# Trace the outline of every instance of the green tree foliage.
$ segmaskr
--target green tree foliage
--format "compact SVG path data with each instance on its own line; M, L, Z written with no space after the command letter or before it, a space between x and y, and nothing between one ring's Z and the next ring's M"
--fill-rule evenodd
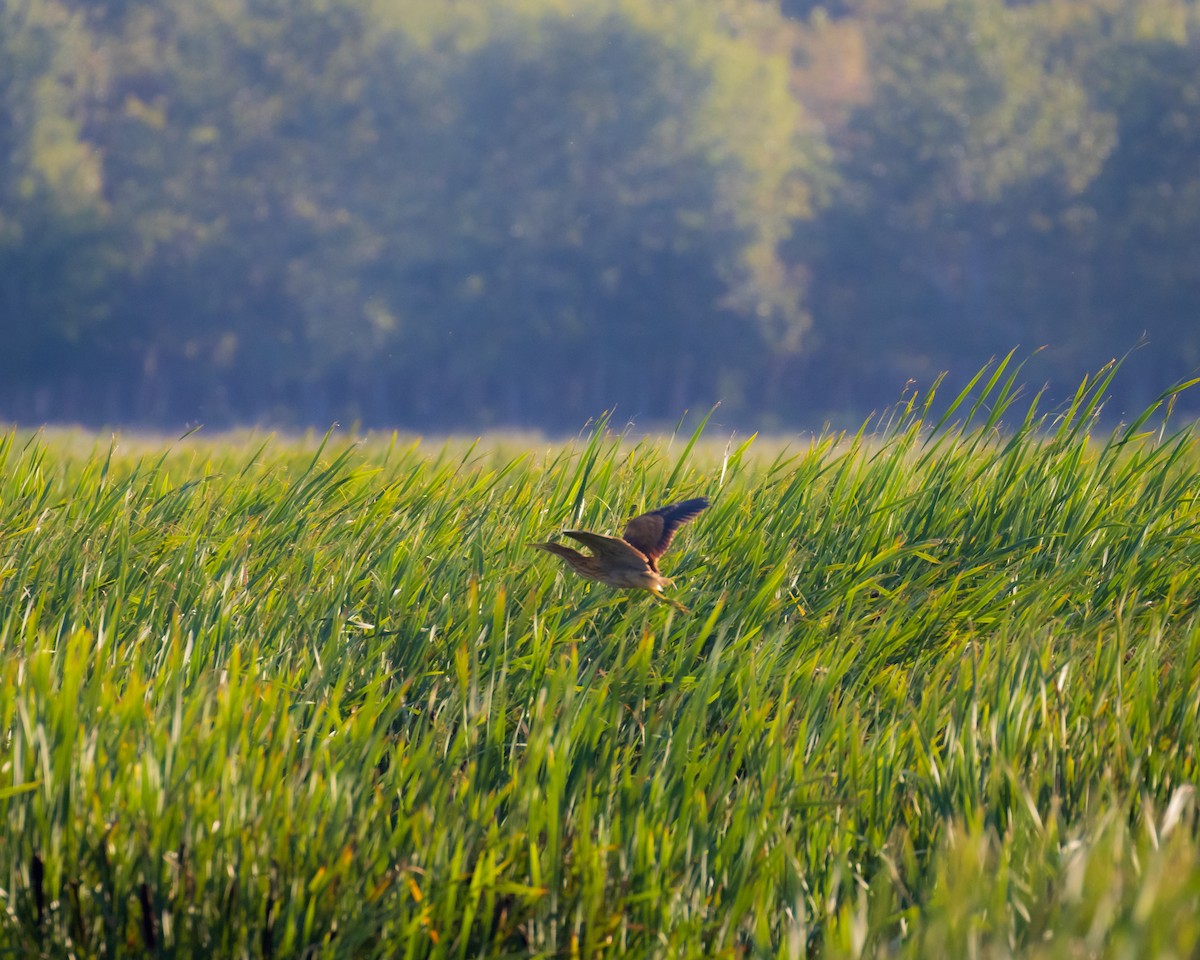
M38 373L56 367L59 374L73 370L80 342L105 314L97 298L103 283L106 255L98 233L101 213L99 164L94 151L79 135L76 109L86 83L87 38L77 19L53 0L13 0L0 7L0 342L0 376L10 387L32 389L38 384Z
M1200 330L1194 322L1200 300L1196 276L1195 133L1186 104L1196 99L1196 5L1152 0L1007 3L996 0L910 0L896 5L860 0L855 11L867 44L872 90L839 138L841 183L834 201L803 235L793 254L813 265L814 349L800 368L841 408L879 403L911 377L929 378L964 357L1003 353L1015 345L1045 349L1028 371L1068 387L1083 370L1132 349L1146 331L1150 344L1127 365L1114 389L1130 407L1148 401L1167 383L1185 376L1200 362ZM829 374L854 366L867 376Z
M841 16L848 13L852 4L852 0L780 0L780 8L785 15L797 19L804 19L814 14L823 15Z
M273 406L294 407L302 417L323 369L363 359L380 346L380 327L363 292L363 278L378 261L383 223L373 214L380 194L389 188L408 192L401 155L379 156L376 126L381 91L387 90L383 117L403 123L409 91L397 63L380 63L379 52L368 40L370 26L350 4L195 3L182 1L131 6L111 23L111 82L94 108L89 130L106 155L106 182L123 248L131 252L128 280L120 292L121 343L137 346L126 357L146 408L159 417L176 416L198 401L201 416L232 417L239 409L271 414Z
M1118 146L1087 194L1093 222L1107 226L1084 239L1096 284L1091 320L1108 340L1121 335L1132 318L1147 334L1143 396L1154 390L1153 376L1183 377L1200 366L1200 158L1200 35L1179 39L1161 34L1124 39L1107 49L1092 67L1099 100L1118 120Z
M630 414L649 414L717 400L745 371L760 363L764 345L776 337L793 343L806 322L776 259L777 242L803 207L795 151L747 150L721 116L742 111L741 127L773 132L785 141L798 132L798 112L786 96L767 104L748 81L763 79L758 68L727 78L754 50L714 51L704 48L704 25L673 18L669 43L660 26L598 5L573 17L541 15L532 25L521 16L489 26L488 39L446 68L437 145L428 155L438 167L426 236L438 239L406 257L407 269L385 300L404 305L404 317L441 316L442 323L419 326L414 347L422 368L403 378L413 406L446 393L485 417L524 421L535 411L554 411L566 426L618 400ZM786 73L776 86L786 94Z
M1200 176L1196 172L1200 7L1192 0L500 0L475 4L439 0L11 0L0 9L0 374L0 415L28 418L321 422L338 419L439 428L516 422L573 428L603 410L659 422L720 400L728 417L767 424L804 423L888 403L907 380L976 367L988 355L1047 346L1028 370L1064 385L1148 335L1149 343L1113 386L1133 407L1200 364Z
M446 80L446 106L454 115L440 159L446 170L430 212L441 241L413 263L395 299L412 301L411 314L442 313L443 325L426 329L421 352L436 363L412 381L413 402L436 393L440 380L470 408L517 419L532 409L554 409L565 401L576 418L620 395L645 411L687 402L689 374L713 384L714 372L694 367L720 364L738 345L738 323L718 308L724 288L719 270L731 270L746 237L728 208L722 210L718 172L689 140L700 104L688 94L705 80L691 64L661 49L652 37L611 15L595 25L562 19L546 24L532 42L522 31L506 31L467 56Z
M819 280L817 310L824 345L839 366L865 351L876 375L893 392L913 375L929 377L953 364L955 355L1001 353L1027 339L1025 311L1014 311L1005 256L1046 197L1072 198L1096 175L1113 140L1111 119L1093 108L1078 78L1055 67L1035 21L999 0L908 0L902 3L862 3L872 76L873 96L852 117L836 200L808 237L821 248L814 271Z
M806 181L821 165L787 85L787 50L768 56L731 26L720 5L679 3L652 10L627 2L562 6L514 1L482 14L445 3L372 11L345 0L130 3L86 7L105 81L87 102L85 133L101 157L111 243L123 256L109 291L113 318L95 346L126 390L123 402L151 419L415 419L449 426L474 419L577 424L607 405L656 416L743 390L769 348L795 351L808 319L779 257L779 242L808 209Z

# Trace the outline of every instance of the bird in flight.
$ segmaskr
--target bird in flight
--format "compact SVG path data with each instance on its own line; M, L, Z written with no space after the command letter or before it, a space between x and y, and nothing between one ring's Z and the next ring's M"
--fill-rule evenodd
M620 538L579 530L566 530L563 534L592 550L590 555L556 542L530 543L529 546L560 556L579 576L617 588L647 590L657 599L687 613L687 608L677 601L664 596L662 590L673 582L659 572L657 561L667 550L677 529L694 518L709 505L708 498L700 497L665 506L629 520Z

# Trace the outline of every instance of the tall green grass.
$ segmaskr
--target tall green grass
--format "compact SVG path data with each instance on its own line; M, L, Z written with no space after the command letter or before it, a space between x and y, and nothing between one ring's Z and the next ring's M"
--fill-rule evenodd
M1085 383L1069 407L1043 415L1003 360L935 417L933 397L914 397L855 436L827 435L796 447L685 437L637 441L600 426L575 443L513 447L460 443L252 441L107 444L11 432L0 439L0 954L34 957L515 957L1190 956L1200 950L1200 849L1194 788L1200 732L1200 464L1193 433L1167 425L1173 391L1132 425L1102 436L1095 421L1109 371ZM665 564L692 615L577 580L523 544L572 525L612 531L638 510L700 493L714 505L678 536Z

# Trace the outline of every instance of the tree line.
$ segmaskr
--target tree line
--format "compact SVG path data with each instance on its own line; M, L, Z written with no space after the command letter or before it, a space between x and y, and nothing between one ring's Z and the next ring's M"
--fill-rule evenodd
M726 419L772 428L856 419L944 369L964 376L1016 345L1032 355L1027 373L1068 393L1080 375L1145 340L1114 385L1117 407L1137 407L1200 366L1200 9L1196 0L519 0L404 0L6 0L0 25L0 417L29 421L326 424L332 420L436 430L512 424L571 430L605 409L649 423L721 401Z

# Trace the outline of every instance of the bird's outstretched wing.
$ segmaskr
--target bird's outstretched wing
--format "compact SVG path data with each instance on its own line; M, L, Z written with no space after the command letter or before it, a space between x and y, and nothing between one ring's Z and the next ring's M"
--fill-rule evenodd
M709 499L700 497L665 506L629 520L623 533L623 539L647 557L652 569L657 570L656 560L667 550L677 529L695 517L709 505Z
M643 569L647 558L626 540L585 531L567 530L563 534L588 547L598 559L612 566L631 566Z

